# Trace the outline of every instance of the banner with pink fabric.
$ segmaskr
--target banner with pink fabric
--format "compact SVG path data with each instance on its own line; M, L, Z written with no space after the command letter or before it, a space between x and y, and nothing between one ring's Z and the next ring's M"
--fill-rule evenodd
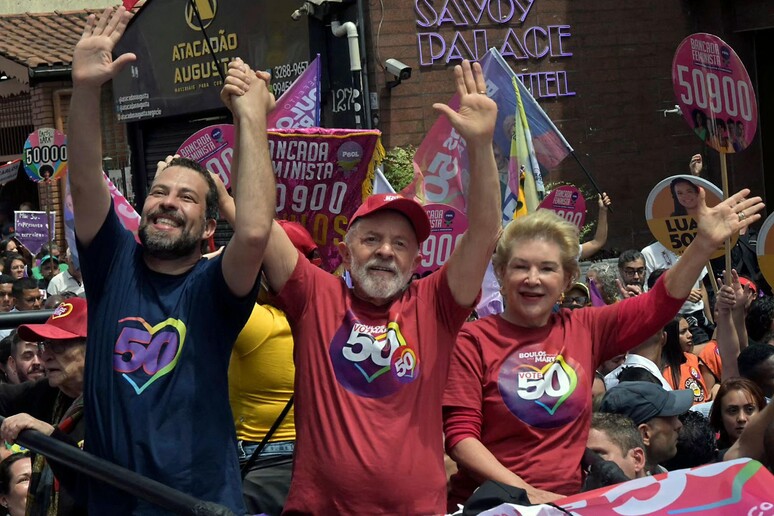
M336 245L342 240L348 226L349 219L366 198L371 195L376 165L385 157L380 138L381 134L378 130L356 130L311 128L303 129L269 131L269 144L277 185L276 208L277 218L298 221L308 230L319 247L324 269L334 272L342 262Z
M684 515L723 516L732 515L771 516L774 512L774 504L771 500L771 487L774 482L774 477L760 462L746 458L742 458L642 478L560 499L552 506L547 505L525 506L504 504L480 513L481 516L560 516L569 514L575 516L657 516Z
M140 220L140 216L125 197L112 182L103 171L103 177L108 187L113 203L113 208L117 216L123 227L133 233L135 239L139 242L138 232ZM70 189L69 174L67 174L65 184L64 215L64 227L65 237L68 247L71 251L73 262L79 268L79 263L75 233L75 224L72 199Z

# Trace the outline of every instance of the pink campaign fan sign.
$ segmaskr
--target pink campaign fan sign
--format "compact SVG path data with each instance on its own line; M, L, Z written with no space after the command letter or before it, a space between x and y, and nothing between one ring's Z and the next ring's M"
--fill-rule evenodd
M558 215L576 226L582 230L585 221L586 211L586 205L584 197L576 187L569 185L564 185L555 189L540 203L539 208L546 209L553 211Z
M754 91L748 74L739 57L729 45L715 35L704 33L697 33L689 36L682 41L677 50L673 62L672 75L675 94L684 116L698 137L720 153L733 153L743 151L754 137L757 127L757 105Z

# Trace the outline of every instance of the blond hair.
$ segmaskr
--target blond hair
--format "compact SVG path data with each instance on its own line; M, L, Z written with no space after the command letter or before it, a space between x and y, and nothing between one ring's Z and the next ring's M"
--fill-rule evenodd
M542 240L556 243L560 252L560 261L565 273L569 275L569 283L575 282L579 276L580 271L578 263L579 249L578 231L577 227L549 210L540 209L530 214L513 220L505 228L499 240L492 260L494 269L498 279L502 279L504 269L510 259L516 241L537 240Z

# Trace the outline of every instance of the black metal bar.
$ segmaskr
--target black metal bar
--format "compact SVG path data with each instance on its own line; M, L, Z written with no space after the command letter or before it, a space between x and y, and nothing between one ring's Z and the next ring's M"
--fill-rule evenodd
M178 514L196 516L234 516L234 513L227 508L216 503L203 501L158 482L90 454L70 445L45 435L35 430L27 429L18 434L16 442L25 447L50 459L64 464L74 470L159 506ZM0 416L0 425L5 418Z
M589 171L585 167L579 159L574 150L573 149L570 153L579 165L589 180L596 191L601 195L603 192L599 187L595 180ZM608 206L608 212L612 214L613 212L612 208Z
M0 313L0 329L14 329L22 324L40 324L45 323L48 318L54 313L54 309L49 309L45 310L34 310L10 312Z

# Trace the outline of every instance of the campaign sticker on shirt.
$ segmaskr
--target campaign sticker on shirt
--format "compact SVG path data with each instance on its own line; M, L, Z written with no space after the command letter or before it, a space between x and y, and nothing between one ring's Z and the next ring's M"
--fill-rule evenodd
M584 198L580 191L575 187L571 185L563 185L551 191L547 197L540 203L539 208L543 209L547 209L554 212L562 218L570 222L581 230L585 221L586 211L586 203Z
M432 272L441 268L448 260L468 226L468 221L466 215L458 209L446 204L431 203L424 206L431 225L431 235L421 244L421 261L416 271L419 276L423 277Z
M684 384L684 388L691 391L694 397L694 403L701 403L705 401L705 394L704 389L700 381L701 378L699 373L694 367L690 367L690 376L686 378Z
M645 214L648 225L654 237L668 249L680 256L695 237L697 229L697 215L699 203L699 186L705 190L705 202L708 207L713 207L720 203L723 197L720 189L708 181L698 177L687 175L675 175L667 178L659 182L652 190L647 198ZM725 248L721 247L711 256L714 258L723 256ZM731 244L733 247L739 235L733 235Z
M547 353L539 344L514 351L504 362L498 374L498 388L504 403L511 413L528 425L539 428L555 428L577 420L589 402L587 390L578 386L587 382L585 373L579 364L572 359L556 353Z
M42 128L29 135L24 145L23 157L25 171L31 180L36 182L60 179L67 171L67 139L65 134L53 128Z
M398 323L394 321L383 324L369 324L363 322L349 309L341 326L332 338L329 348L329 354L337 381L349 391L359 396L370 398L381 398L397 392L400 387L417 379L420 373L420 360L416 350L405 341Z
M769 285L774 285L774 231L771 230L774 225L774 212L767 217L762 226L758 236L757 246L756 251L759 267Z

